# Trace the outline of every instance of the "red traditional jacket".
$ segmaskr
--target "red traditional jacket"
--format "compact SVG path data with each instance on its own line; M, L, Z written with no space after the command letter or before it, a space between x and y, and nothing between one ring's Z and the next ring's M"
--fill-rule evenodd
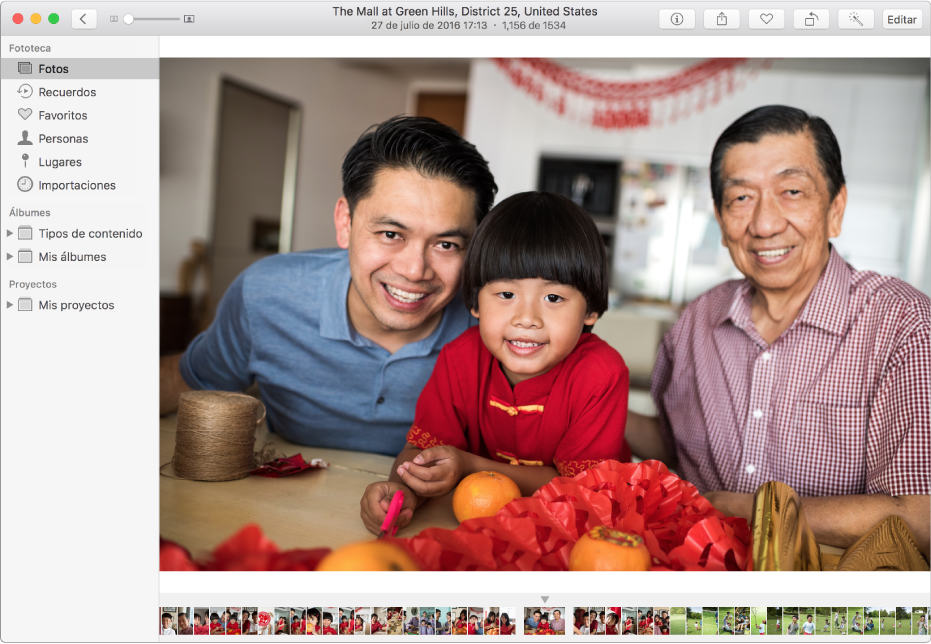
M629 372L620 354L594 334L584 332L570 355L546 373L521 382L512 388L499 363L482 342L478 327L472 327L442 349L430 379L418 399L414 423L407 436L408 442L423 449L439 445L449 445L493 460L518 465L543 465L555 467L562 476L572 476L608 459L630 461L630 450L624 438L627 414Z

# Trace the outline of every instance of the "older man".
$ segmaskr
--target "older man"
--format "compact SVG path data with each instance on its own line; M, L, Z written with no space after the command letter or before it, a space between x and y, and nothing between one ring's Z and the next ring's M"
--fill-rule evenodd
M630 414L627 437L635 454L676 464L684 478L694 483L721 512L750 519L754 491L766 481L783 481L798 491L814 534L823 543L846 548L888 515L898 515L908 523L927 557L929 550L929 500L931 477L931 314L927 297L900 280L849 266L828 241L840 234L847 196L839 146L826 121L786 106L766 106L743 115L722 133L711 156L711 180L715 211L725 245L745 279L723 283L692 302L662 341L652 379L652 394L658 418Z
M473 319L457 296L462 262L470 237L491 206L497 189L485 159L453 129L427 118L395 117L364 133L346 155L342 168L343 194L335 205L334 220L339 248L277 255L253 264L235 280L219 304L215 322L180 355L161 359L161 414L176 410L180 393L192 389L242 390L257 381L266 407L269 427L290 441L301 444L396 455L404 445L419 394L430 375L441 348L471 325Z

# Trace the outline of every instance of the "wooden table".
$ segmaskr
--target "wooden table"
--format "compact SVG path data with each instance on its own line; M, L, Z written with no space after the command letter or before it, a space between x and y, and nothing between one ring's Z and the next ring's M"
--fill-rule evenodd
M306 460L321 458L330 464L330 469L314 469L278 479L254 476L227 482L204 482L176 479L170 465L165 467L160 478L160 535L187 548L195 558L200 558L249 523L257 523L268 537L282 549L332 547L373 538L362 523L359 503L366 486L378 480L387 480L394 458L381 455L295 445L272 434L265 439L275 443L286 456L300 452ZM429 527L454 528L459 525L452 511L450 494L445 497L432 499L419 508L410 524L398 532L399 537L412 536ZM170 462L174 451L177 416L160 419L160 464Z

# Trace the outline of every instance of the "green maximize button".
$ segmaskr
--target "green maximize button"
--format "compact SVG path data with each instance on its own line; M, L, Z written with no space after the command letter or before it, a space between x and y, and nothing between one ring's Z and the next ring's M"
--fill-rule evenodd
M59 15L56 13L51 13L48 17L48 22L52 24L57 24L59 21Z

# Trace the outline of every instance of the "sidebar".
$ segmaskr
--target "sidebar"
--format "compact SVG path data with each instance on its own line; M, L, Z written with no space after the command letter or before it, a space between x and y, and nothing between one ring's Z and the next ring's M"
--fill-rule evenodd
M133 566L104 566L115 587L137 587L139 580L138 560L149 555L154 605L157 586L157 551L147 545L157 533L157 511L150 521L119 521L121 510L152 499L145 480L157 490L157 466L148 455L157 454L159 199L159 67L157 38L81 37L5 37L0 62L0 213L0 276L2 363L2 522L24 528L4 532L4 562L25 566L34 553L85 552L87 561L134 561ZM35 588L18 588L19 598L42 597L44 603L72 602L83 594L80 587L47 582L23 570L16 583L35 583Z

